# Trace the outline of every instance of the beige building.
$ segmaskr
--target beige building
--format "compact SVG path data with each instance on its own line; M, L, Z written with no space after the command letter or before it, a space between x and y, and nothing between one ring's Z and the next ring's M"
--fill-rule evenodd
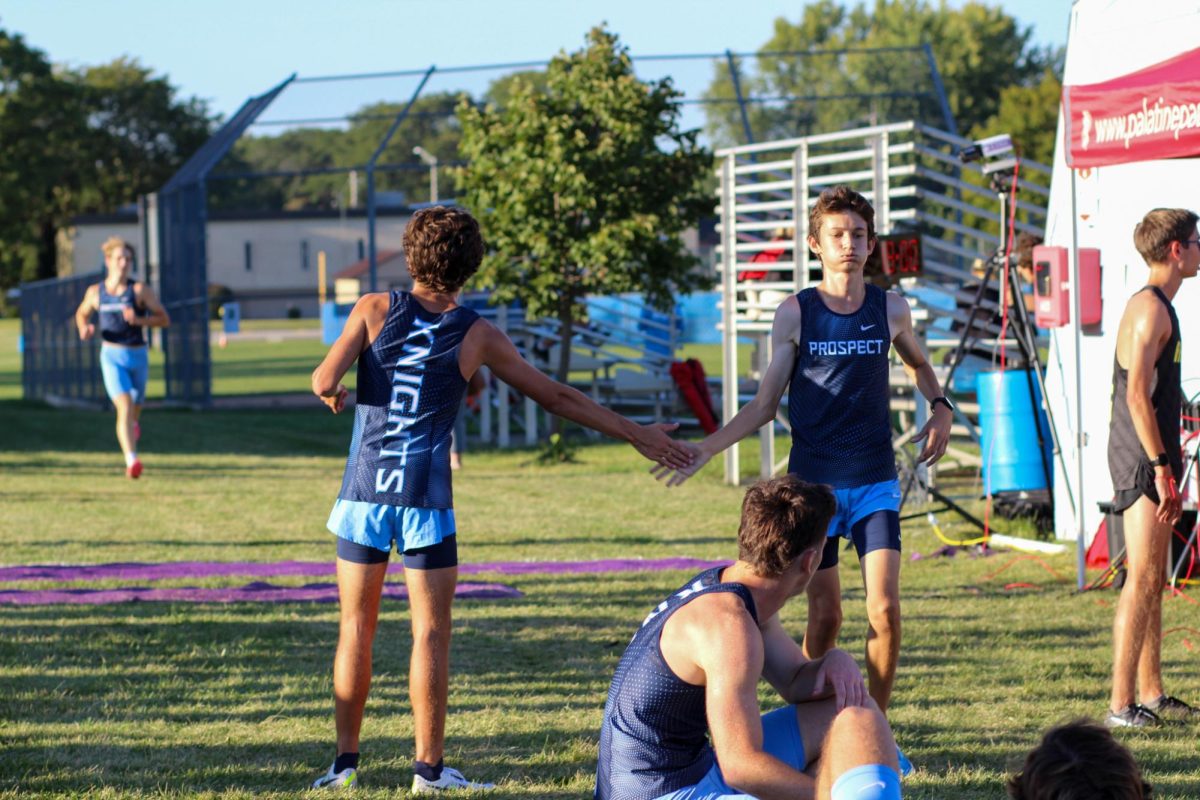
M243 318L281 318L292 314L310 318L318 316L318 253L325 252L327 299L334 299L335 279L343 300L352 290L369 291L366 257L368 233L365 213L358 210L347 213L313 211L269 213L211 214L207 226L208 279L211 297L239 301ZM144 276L142 234L136 212L77 217L61 238L60 276L98 271L103 267L100 244L110 236L117 235L133 243L138 253L138 274ZM376 213L377 289L404 288L412 285L403 256L396 257L410 210L387 208ZM353 287L345 279L358 282Z

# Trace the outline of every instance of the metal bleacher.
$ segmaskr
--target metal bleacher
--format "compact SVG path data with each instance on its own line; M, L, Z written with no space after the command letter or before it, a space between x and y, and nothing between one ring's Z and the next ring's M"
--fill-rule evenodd
M622 295L589 299L587 320L576 324L571 343L569 382L601 403L638 422L662 421L675 407L676 394L669 370L679 343L679 327L674 315L646 308L638 295ZM480 427L481 441L504 447L513 446L515 437L532 447L549 423L534 402L490 380L481 402ZM529 318L520 306L489 306L484 295L467 296L467 303L507 333L528 360L552 376L558 368L562 339L560 323L554 318Z
M939 355L957 345L968 318L963 306L973 301L980 281L971 272L976 261L990 257L1000 246L1001 205L977 163L962 164L957 154L972 141L913 121L747 145L718 151L720 184L719 224L722 339L722 416L728 422L755 388L738 361L738 341L755 341L758 369L771 357L769 336L775 307L786 296L820 280L820 264L807 248L808 212L822 189L844 183L859 191L874 205L876 233L919 233L923 255L923 275L902 280L892 287L906 297L913 309L914 324L944 377ZM1049 193L1049 167L1024 160L1019 168L1014 231L1041 235ZM898 364L893 382L893 410L899 413L903 431L897 441L902 443L924 419L924 404L914 402L909 382ZM973 326L975 346L995 350L1013 345L990 320L997 305L993 301ZM776 461L772 425L762 429L761 475L775 474L785 462ZM770 264L767 280L743 280L745 271L763 266L751 260L768 249L784 253ZM737 445L725 452L726 482L739 482ZM954 434L975 438L975 424L967 414L959 414ZM971 455L956 449L950 459L969 464ZM960 406L969 413L973 408L969 396ZM777 420L786 429L786 413Z

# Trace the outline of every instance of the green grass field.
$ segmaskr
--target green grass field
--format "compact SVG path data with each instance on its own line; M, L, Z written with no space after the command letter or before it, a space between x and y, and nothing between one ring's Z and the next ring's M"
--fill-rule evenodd
M109 606L0 607L0 798L296 797L332 758L331 665L338 611L332 604L233 604L133 603ZM193 561L333 560L333 542L322 526L340 481L351 421L320 408L261 411L149 411L144 422L142 481L125 480L109 414L54 411L20 401L15 349L3 338L0 351L0 536L3 564ZM1113 592L1073 594L1073 555L1048 556L1043 565L1005 553L974 559L964 552L955 557L904 561L904 644L891 719L901 743L920 771L904 784L909 798L1002 798L1002 781L1047 726L1073 717L1099 715L1106 703ZM609 678L623 647L648 610L689 576L688 572L474 576L465 579L505 582L523 592L521 599L457 602L447 760L477 779L497 781L496 798L590 798L598 727ZM722 485L717 463L682 487L668 491L650 480L647 463L622 444L582 446L577 464L537 466L532 451L471 451L455 481L462 562L731 556L742 489ZM363 796L384 798L408 787L412 742L406 680L409 646L405 603L385 600L375 652L375 678L363 735ZM1200 797L1195 724L1124 735L1162 799ZM1200 701L1200 609L1182 597L1165 601L1164 667L1170 691ZM299 350L282 359L282 343L246 352L242 368L246 387L305 384L315 356ZM866 617L853 554L842 561L845 610L842 645L860 657ZM905 552L930 554L941 545L922 519L905 527ZM236 577L156 582L154 585L241 586L252 579ZM799 637L805 621L802 603L785 610L784 622ZM130 581L110 580L64 585L80 589L129 585ZM741 449L747 472L758 462L753 440ZM0 591L46 588L57 584L18 581ZM948 536L971 532L943 514ZM278 586L332 579L270 578ZM269 375L285 359L294 369Z

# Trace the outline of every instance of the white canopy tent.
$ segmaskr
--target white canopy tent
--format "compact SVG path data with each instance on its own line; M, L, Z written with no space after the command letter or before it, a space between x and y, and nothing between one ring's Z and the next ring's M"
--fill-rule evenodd
M1097 504L1113 496L1106 458L1116 331L1127 299L1146 282L1147 268L1132 243L1133 228L1150 208L1165 207L1200 209L1200 157L1160 158L1164 155L1200 154L1200 128L1179 130L1188 124L1188 107L1200 124L1200 50L1194 59L1184 56L1200 47L1200 0L1078 0L1072 7L1064 79L1064 112L1060 112L1045 244L1067 247L1070 252L1086 246L1101 250L1103 319L1098 327L1081 330L1073 279L1071 325L1053 330L1046 377L1047 397L1071 471L1055 474L1055 529L1060 539L1084 538L1085 546L1103 519ZM1101 157L1100 120L1072 102L1073 89L1109 82L1120 87L1119 102L1125 103L1138 92L1145 96L1136 105L1111 118L1115 122L1129 121L1129 129L1109 138L1118 144ZM1191 396L1200 386L1200 279L1185 283L1175 301L1184 340L1182 363L1185 394ZM1126 78L1175 57L1182 60L1165 71L1171 78L1140 88ZM1165 103L1184 112L1157 116L1169 130L1151 130L1162 125L1141 124ZM1068 492L1074 496L1079 512L1073 514Z

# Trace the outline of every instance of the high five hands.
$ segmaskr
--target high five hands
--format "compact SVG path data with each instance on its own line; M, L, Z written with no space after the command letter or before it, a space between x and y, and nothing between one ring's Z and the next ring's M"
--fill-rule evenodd
M668 466L661 463L650 470L651 474L658 480L664 482L669 488L680 485L697 472L710 460L711 455L704 450L700 444L689 442L674 442L688 450L690 462L682 466Z

